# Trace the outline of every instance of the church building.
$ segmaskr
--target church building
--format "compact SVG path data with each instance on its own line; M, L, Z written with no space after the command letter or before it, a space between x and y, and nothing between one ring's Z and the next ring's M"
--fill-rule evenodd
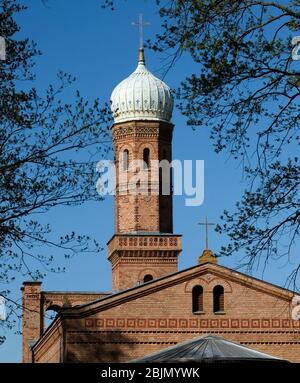
M174 127L171 121L173 106L173 99L169 87L150 72L145 65L144 50L140 47L138 65L135 71L115 88L111 97L111 103L114 122L112 129L116 170L115 223L114 234L108 242L108 259L112 267L112 292L70 292L44 291L39 281L24 282L22 287L23 301L22 336L23 363L56 362L125 362L137 359L203 336L224 338L223 342L234 342L260 353L295 362L300 362L300 321L291 319L293 292L220 265L212 251L206 248L194 266L184 270L178 270L178 257L182 249L180 234L173 233L173 214L172 193L167 194L162 192L165 177L152 165L153 161L172 160L172 135ZM141 173L155 176L147 177L147 181L126 181L135 179L137 169L130 165L137 161L143 161ZM58 313L52 323L45 329L44 317L47 310L54 310ZM141 192L130 192L138 187ZM169 182L172 189L172 178Z

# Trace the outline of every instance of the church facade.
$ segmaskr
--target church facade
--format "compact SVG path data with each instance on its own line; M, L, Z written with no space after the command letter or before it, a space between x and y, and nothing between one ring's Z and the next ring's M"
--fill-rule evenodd
M65 292L43 291L40 282L24 282L22 289L23 299L23 323L22 336L23 362L29 363L52 362L124 362L139 358L187 340L207 334L219 335L251 348L289 361L300 362L300 321L291 319L293 292L224 267L218 264L215 256L209 249L205 249L194 267L178 271L177 261L181 251L181 236L173 233L172 193L164 193L165 188L172 190L172 178L152 164L172 161L172 134L174 126L171 122L173 100L169 87L149 72L145 65L144 51L140 48L138 66L134 72L114 89L111 99L114 122L112 129L115 156L116 176L115 213L115 233L108 243L108 258L112 266L112 292ZM44 318L46 310L56 310L58 314L48 328L44 330Z

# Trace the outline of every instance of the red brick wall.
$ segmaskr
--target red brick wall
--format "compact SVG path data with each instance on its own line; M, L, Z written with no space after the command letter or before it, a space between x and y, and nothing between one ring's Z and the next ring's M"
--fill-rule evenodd
M126 180L134 186L133 178L136 174L137 166L132 167L119 178L119 169L122 168L122 155L125 149L129 151L129 163L138 160L143 160L143 150L147 147L150 151L150 160L171 159L171 146L173 125L158 121L133 121L114 125L112 129L115 155L116 172L117 176L116 182L117 190L115 198L115 233L125 233L139 231L172 233L173 229L172 216L172 195L164 196L149 194L148 190L155 190L159 191L158 186L159 179L157 170L151 168L142 172L144 177L141 181L141 186L144 188L145 192L141 194L137 193L134 194L126 188ZM147 181L144 186L143 182L147 177Z
M291 310L289 302L286 298L280 298L258 289L254 283L252 288L211 275L206 275L187 282L181 283L118 305L99 313L80 320L67 320L67 354L68 361L92 361L97 362L124 361L143 356L191 338L210 333L216 334L269 354L296 362L300 362L300 321L293 321L290 314ZM219 283L225 288L225 314L213 314L212 309L212 288ZM200 283L204 289L204 314L196 315L192 313L192 303L191 290L194 285Z
M63 358L63 329L60 321L56 322L53 322L46 331L42 339L40 339L38 343L34 346L32 353L32 358L34 363L41 363L39 362L48 363L58 363L62 362Z
M32 361L31 347L41 336L44 332L44 318L45 314L48 309L59 308L69 306L71 307L98 299L108 295L104 293L88 293L72 292L68 293L64 292L45 292L41 291L41 282L34 282L24 282L22 289L22 304L23 308L22 315L22 361L27 363ZM53 348L48 352L53 353ZM52 347L58 347L56 345Z
M153 257L153 258L145 256L138 260L137 257L133 258L128 258L122 259L113 266L113 290L124 290L127 288L136 286L143 283L144 277L149 274L155 279L156 279L162 276L174 273L177 271L177 256L173 258L169 257L165 259L163 258Z
M22 308L23 306L22 315L22 362L31 362L31 345L39 339L42 334L43 328L43 318L41 312L41 282L24 282L22 289Z
M47 348L39 348L34 354L34 363L41 363L39 362L48 363L59 363L61 362L62 344L62 339L61 335L57 333L53 337L47 344Z
M136 286L143 283L143 279L146 274L151 274L154 280L165 275L177 272L177 258L181 250L181 237L177 235L159 235L116 234L111 240L108 245L109 259L112 265L112 287L114 291L123 290Z
M152 233L172 233L173 229L172 204L171 186L169 195L162 195L160 190L161 178L158 167L151 166L151 161L172 160L171 148L173 125L158 121L133 121L114 125L112 129L115 155L116 173L115 218L115 232L117 236L123 233L128 235L128 242L135 239L138 245L128 251L119 244L115 236L111 240L109 246L109 259L112 264L112 287L114 291L127 289L142 283L144 275L148 273L157 278L177 271L177 257L182 249L177 248L175 254L173 249L167 249L164 242L169 240L166 236L156 243L153 242L157 239ZM142 177L138 180L137 173L143 167L137 164L130 166L134 161L143 160L143 153L145 148L150 149L150 165L148 169L142 171ZM124 168L124 150L129 152L128 156L129 168L120 174L119 170ZM143 241L152 241L152 248L143 247ZM140 182L140 190L132 190L131 187L135 188L136 182ZM130 234L138 234L144 234L139 238L131 238ZM144 233L149 233L149 238L145 238ZM119 241L125 240L127 239L122 237Z

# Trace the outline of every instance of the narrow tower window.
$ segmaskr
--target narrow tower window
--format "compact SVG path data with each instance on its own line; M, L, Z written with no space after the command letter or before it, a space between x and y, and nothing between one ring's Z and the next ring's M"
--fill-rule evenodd
M150 153L150 152L149 148L144 148L143 153L144 169L149 169Z
M219 286L215 286L213 290L213 309L214 313L220 312L224 312L224 289L222 286L218 285Z
M153 276L150 274L146 274L144 277L143 281L145 282L143 283L149 282L153 280Z
M123 156L122 160L123 164L123 171L127 171L129 166L129 152L126 148L123 152Z
M192 291L192 309L193 313L202 312L203 310L203 287L198 285L194 287Z

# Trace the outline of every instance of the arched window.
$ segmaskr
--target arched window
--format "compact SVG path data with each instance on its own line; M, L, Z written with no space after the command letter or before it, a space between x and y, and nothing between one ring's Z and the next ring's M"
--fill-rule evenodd
M129 166L129 152L126 148L123 152L123 156L122 161L123 165L122 168L123 166L123 171L127 171Z
M146 274L144 277L143 281L144 283L149 282L153 280L153 276L150 274Z
M219 286L215 286L213 290L213 309L214 313L220 312L224 312L224 289L222 286L218 285Z
M144 148L143 153L144 169L149 169L150 157L150 152L149 148Z
M194 287L192 291L192 309L193 313L200 312L204 311L203 310L203 287L198 285Z
M50 305L50 306L46 308L46 310L44 314L44 330L52 323L56 316L59 312L61 310L61 306L57 305Z

